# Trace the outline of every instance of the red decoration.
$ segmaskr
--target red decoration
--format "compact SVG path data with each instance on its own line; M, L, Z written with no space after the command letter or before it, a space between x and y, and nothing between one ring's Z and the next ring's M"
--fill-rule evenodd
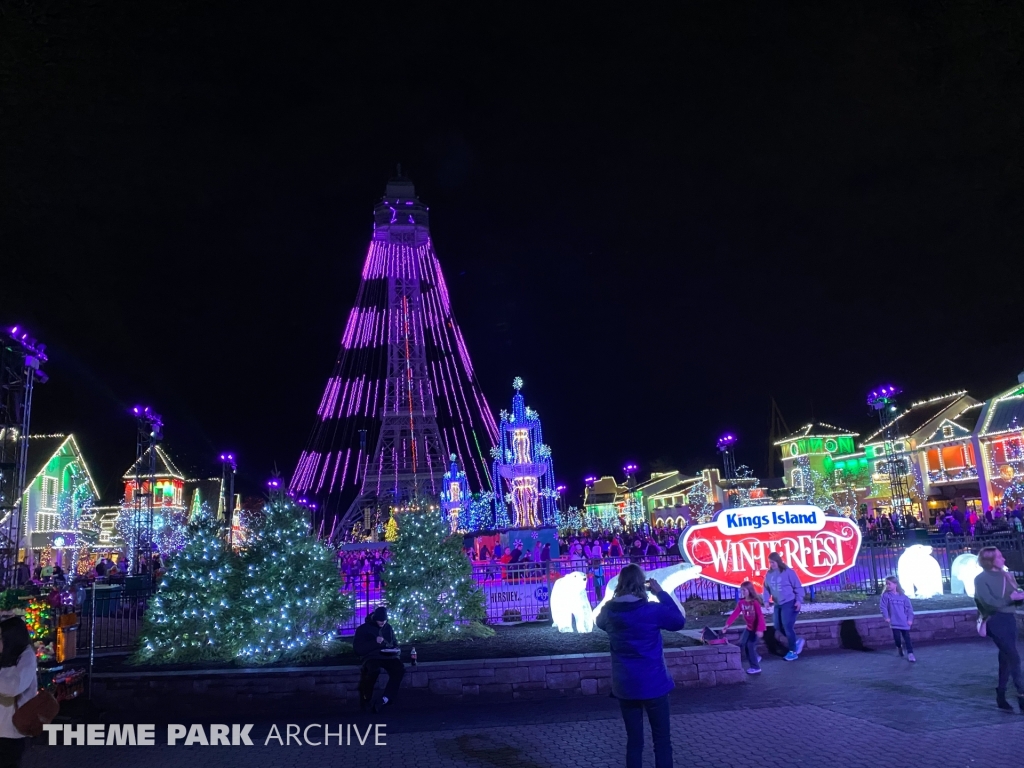
M700 576L725 585L738 587L747 579L761 587L769 566L768 555L777 550L805 586L828 580L849 569L855 564L861 543L861 533L855 522L847 518L826 516L818 507L789 507L749 507L719 512L714 522L691 526L684 534L682 545L688 561L703 568Z

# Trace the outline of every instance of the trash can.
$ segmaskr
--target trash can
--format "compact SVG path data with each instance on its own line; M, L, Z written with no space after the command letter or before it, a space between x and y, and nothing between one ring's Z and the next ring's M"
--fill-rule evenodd
M58 664L77 658L77 626L67 626L58 629L57 658Z

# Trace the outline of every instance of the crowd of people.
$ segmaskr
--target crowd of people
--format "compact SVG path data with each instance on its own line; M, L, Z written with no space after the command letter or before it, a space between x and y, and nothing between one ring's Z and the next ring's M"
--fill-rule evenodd
M1011 531L1024 532L1024 505L1018 503L1012 507L989 508L981 515L974 508L961 509L956 501L948 507L936 511L933 523L938 535L969 536L973 537ZM878 514L862 512L858 517L858 523L865 537L888 540L906 530L925 528L926 524L912 516L887 513Z
M379 590L382 585L383 575L390 552L386 549L372 550L342 551L339 555L339 566L345 589L356 591L362 589L370 589Z
M611 690L618 701L627 736L626 768L641 768L643 761L645 712L650 727L657 768L670 768L672 761L669 693L676 686L665 662L661 631L680 631L686 624L685 610L652 579L647 577L641 565L629 563L620 570L612 599L598 615L595 625L609 636L612 666ZM1017 645L1016 609L1024 602L1024 592L1005 567L1005 559L997 547L984 547L978 555L982 571L975 580L979 633L992 639L998 650L997 706L1004 711L1013 711L1006 698L1008 682L1013 681L1021 711L1024 715L1024 677ZM763 606L766 599L772 607L774 634L787 646L786 661L796 661L806 645L794 625L804 597L804 587L780 553L770 554L770 569L765 578L763 597L751 581L743 582L736 607L725 623L727 628L741 617L745 626L740 639L741 651L747 658L749 675L761 673L758 643L767 631ZM356 632L355 651L364 659L359 687L361 708L378 710L394 702L405 671L385 606L377 607ZM879 605L882 616L891 629L898 655L916 662L911 636L914 620L913 605L894 576L889 576ZM584 550L583 557L604 557L600 539L593 541L569 540L567 556L575 545ZM388 683L379 701L372 702L374 686L381 671L388 673Z

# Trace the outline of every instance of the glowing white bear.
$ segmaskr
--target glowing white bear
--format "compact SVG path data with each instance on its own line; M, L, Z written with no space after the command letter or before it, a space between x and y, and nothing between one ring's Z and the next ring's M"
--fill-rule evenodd
M900 585L909 597L920 598L929 598L943 593L943 584L941 570L938 562L932 555L932 546L915 544L907 547L899 559L897 565L897 575Z
M551 591L550 604L552 619L559 632L573 632L573 618L576 622L576 632L589 633L593 631L594 623L594 615L587 593L587 575L580 572L571 572L555 581Z
M975 597L975 577L983 571L978 562L977 554L966 553L958 556L951 565L951 593L956 594L965 594L971 597Z
M646 572L647 577L655 579L683 611L684 609L675 593L676 589L684 583L699 577L702 571L702 567L685 562L666 567L652 570ZM618 582L618 573L608 583L604 597L594 611L595 620L600 613L604 605L612 599ZM648 593L648 600L653 601L657 599L652 593Z

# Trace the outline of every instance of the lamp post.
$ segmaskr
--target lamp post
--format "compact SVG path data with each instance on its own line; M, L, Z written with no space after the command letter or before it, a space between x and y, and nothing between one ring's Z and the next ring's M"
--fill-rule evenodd
M627 521L637 526L643 527L643 522L642 505L639 515L634 510L634 505L636 504L635 493L636 484L635 475L638 469L637 465L633 463L628 463L623 468L627 478L627 504L626 509Z
M559 510L562 515L566 514L565 513L565 494L567 487L563 484L557 486L555 490L559 495Z
M234 455L230 453L223 453L219 455L222 466L222 492L224 487L225 480L228 485L228 492L225 507L228 531L228 538L229 548L233 546L234 508L234 481L237 470L237 464Z
M907 477L908 461L896 454L905 452L896 450L895 443L899 435L898 421L899 415L896 397L903 391L899 388L888 384L872 391L867 398L867 404L878 413L880 424L883 430L883 448L886 459L886 465L892 499L892 513L904 526L912 511L909 504L909 489Z
M736 475L735 461L733 451L733 447L738 440L732 433L727 433L719 438L717 442L717 449L722 455L725 478L729 480L735 479Z
M137 451L133 495L134 510L133 521L133 541L130 546L126 546L126 556L130 558L129 566L136 575L143 574L151 564L153 544L153 527L156 469L156 447L163 437L162 431L163 425L161 416L148 406L135 406L130 410L137 422ZM147 475L143 475L142 467L144 458L148 459ZM148 492L143 491L143 477L148 478Z

